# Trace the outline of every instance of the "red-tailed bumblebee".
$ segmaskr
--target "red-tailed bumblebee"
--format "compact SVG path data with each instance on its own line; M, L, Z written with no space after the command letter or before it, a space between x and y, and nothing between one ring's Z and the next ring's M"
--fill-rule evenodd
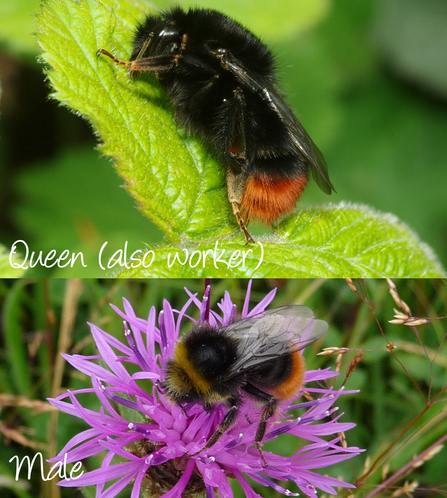
M268 419L273 416L279 401L291 398L298 392L304 382L305 363L300 350L311 344L327 332L328 325L325 321L315 319L314 314L308 307L294 305L278 307L233 323L225 327L216 329L205 323L196 325L176 343L173 358L168 362L165 379L160 385L164 392L170 399L181 406L191 402L201 402L207 410L222 402L230 409L214 433L209 439L203 449L210 448L236 420L243 392L264 404L254 442L259 449L264 436Z
M134 49L130 61L119 60L103 48L98 51L110 58L116 63L129 68L130 74L140 71L154 71L173 104L176 120L189 131L198 133L215 149L226 168L228 196L241 229L249 242L254 242L245 225L254 218L268 225L293 210L309 179L309 167L319 187L328 195L334 190L328 176L325 160L293 112L284 101L277 87L274 57L264 43L234 20L214 10L194 8L185 12L179 6L158 15L149 15L137 28L133 43Z

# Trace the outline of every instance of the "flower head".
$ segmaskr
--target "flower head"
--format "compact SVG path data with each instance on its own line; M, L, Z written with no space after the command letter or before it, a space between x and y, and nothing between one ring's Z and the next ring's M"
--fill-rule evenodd
M281 434L289 434L310 442L288 457L264 451L265 463L254 443L262 407L255 400L247 398L241 405L236 424L232 425L211 448L202 449L229 410L223 403L210 411L197 402L182 408L168 399L158 385L164 378L167 364L172 355L183 322L198 323L186 314L190 305L197 306L200 312L198 322L207 322L213 327L227 326L237 318L238 310L227 292L219 305L220 314L209 310L209 285L201 301L187 290L189 299L180 311L175 311L166 300L159 314L152 307L147 320L137 317L128 301L124 299L124 311L114 307L115 312L123 318L126 345L92 324L90 326L99 354L95 356L65 355L66 360L79 370L91 377L93 387L63 394L50 402L58 409L85 420L91 427L72 438L53 461L75 462L105 451L102 467L86 473L75 480L60 481L61 486L80 486L97 485L97 497L114 497L128 485L132 485L131 498L138 498L146 489L150 496L180 497L206 492L207 497L214 497L217 489L222 498L233 497L228 478L238 479L247 497L258 497L246 477L286 495L297 495L279 485L276 481L292 481L307 496L317 496L316 487L330 494L336 494L335 487L354 487L334 478L314 473L314 469L326 467L357 455L361 450L354 447L341 447L339 434L352 428L355 424L339 422L334 404L345 391L306 385L314 381L323 381L338 375L328 370L307 371L305 377L307 398L303 401L301 392L293 399L281 402L279 412L270 419L263 441L271 441ZM249 311L250 283L241 313L242 318L253 316L264 311L274 298L274 290ZM99 413L82 405L78 399L87 393L96 395L102 405ZM149 380L153 383L151 390L142 389L138 383Z

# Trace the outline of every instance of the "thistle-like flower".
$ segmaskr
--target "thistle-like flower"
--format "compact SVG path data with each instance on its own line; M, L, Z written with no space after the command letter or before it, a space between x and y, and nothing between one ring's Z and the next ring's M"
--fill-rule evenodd
M94 356L65 355L66 360L77 369L91 377L92 387L64 394L49 401L60 410L83 419L91 427L72 438L51 462L73 463L105 451L101 468L83 474L77 479L60 481L58 485L78 487L96 485L96 497L113 497L128 486L132 487L131 498L146 496L183 497L206 492L207 497L214 497L217 491L221 498L234 496L228 479L237 479L247 497L259 497L246 478L286 495L298 495L279 485L278 481L292 481L306 496L317 497L317 488L329 494L336 494L336 487L353 488L351 484L314 472L353 457L362 451L355 447L343 447L340 434L354 427L353 423L340 422L334 404L345 391L310 385L316 381L324 381L338 375L328 369L305 372L306 399L302 399L302 392L293 398L280 403L280 409L270 419L263 442L269 442L284 433L309 441L291 456L281 456L265 450L262 456L254 444L262 407L253 399L244 399L235 422L212 447L202 451L229 409L223 405L217 405L210 411L197 402L182 407L172 402L159 387L164 378L168 361L172 358L175 345L184 322L198 323L186 314L189 306L197 306L200 312L198 321L217 328L233 323L237 316L244 318L263 312L275 297L275 289L251 310L249 310L251 282L240 314L227 292L219 305L220 314L209 310L209 285L201 301L186 289L189 299L180 311L174 310L166 300L159 314L153 307L147 320L137 317L128 301L124 299L124 311L112 307L123 318L126 345L90 323L91 329L99 354ZM87 392L98 397L102 405L99 412L86 408L84 396ZM149 380L153 389L149 392L138 385Z

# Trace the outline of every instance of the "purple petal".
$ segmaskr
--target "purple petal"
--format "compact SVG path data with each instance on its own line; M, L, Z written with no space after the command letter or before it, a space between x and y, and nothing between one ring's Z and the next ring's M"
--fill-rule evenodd
M277 289L276 288L271 291L253 308L251 312L249 312L247 316L254 316L264 311L269 305L273 300L276 294Z
M246 296L244 302L241 316L244 318L248 316L249 310L250 297L251 293L252 284L252 280L250 279L247 286Z
M112 480L122 477L121 476L135 473L135 469L137 466L135 462L126 462L124 463L120 463L113 465L109 465L105 468L98 469L85 473L75 480L63 480L58 482L58 485L64 487L74 487L96 485L99 483L103 484Z

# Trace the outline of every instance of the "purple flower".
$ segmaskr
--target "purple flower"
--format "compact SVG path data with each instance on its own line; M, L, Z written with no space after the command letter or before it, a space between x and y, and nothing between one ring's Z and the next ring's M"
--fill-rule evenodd
M209 285L202 300L188 291L189 299L180 311L174 310L166 300L158 316L155 307L151 309L147 320L137 317L128 301L124 299L124 311L112 307L123 318L127 346L91 323L90 327L99 353L95 356L64 355L67 361L80 371L92 377L92 387L64 394L49 401L58 409L85 420L90 428L72 438L51 462L65 461L70 464L105 451L102 467L84 474L77 479L59 481L60 486L81 486L96 485L96 497L114 497L128 485L132 486L131 498L138 498L144 489L150 496L181 497L205 492L208 498L214 497L217 489L221 498L234 496L227 478L236 478L248 497L260 497L253 490L246 477L286 495L297 495L279 485L277 481L292 481L307 496L317 496L316 487L329 494L336 494L336 487L354 487L337 479L315 473L314 469L327 467L353 457L362 451L354 447L342 447L339 434L354 427L353 423L340 422L334 404L345 391L331 388L312 387L308 384L315 381L324 381L338 375L328 370L306 371L306 399L299 393L294 399L281 402L279 413L271 418L263 441L267 442L286 432L309 442L291 456L281 456L264 450L266 468L258 450L253 443L261 409L256 401L247 398L242 404L237 420L210 449L200 451L229 409L219 404L210 413L199 403L190 404L184 409L170 401L157 387L157 381L163 380L167 362L171 358L183 322L197 323L186 312L194 304L200 311L199 322L207 321L213 327L225 326L234 321L238 311L227 292L219 305L220 314L209 310ZM243 318L263 312L275 297L276 289L249 311L251 282L240 314ZM96 395L102 405L98 413L79 403L88 393ZM140 383L149 379L152 390L141 389Z

